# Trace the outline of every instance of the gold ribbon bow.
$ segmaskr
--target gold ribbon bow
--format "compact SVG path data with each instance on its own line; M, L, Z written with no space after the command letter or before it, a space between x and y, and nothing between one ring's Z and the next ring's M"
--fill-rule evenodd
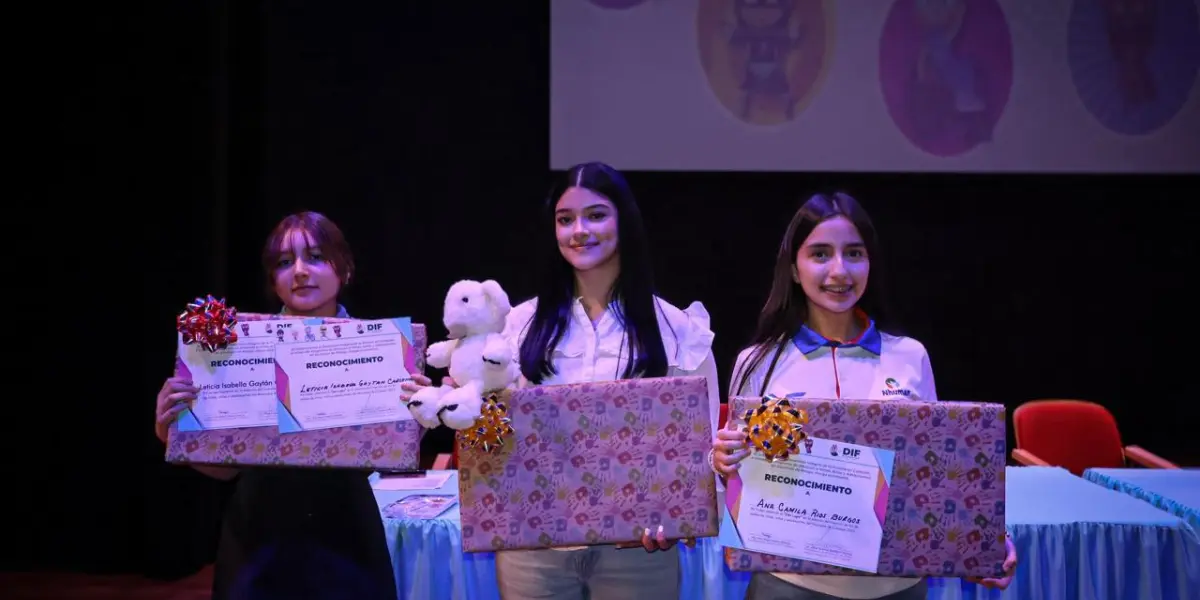
M760 406L746 410L743 416L744 423L743 432L746 437L746 443L762 452L768 461L785 460L792 454L797 453L800 443L808 436L802 429L809 422L806 411L793 407L787 398L780 398L773 395L765 395Z
M498 393L492 392L484 396L480 416L474 425L460 432L461 439L467 447L473 448L480 447L486 453L498 452L504 446L506 439L513 435L514 431L510 424L507 405L501 401Z

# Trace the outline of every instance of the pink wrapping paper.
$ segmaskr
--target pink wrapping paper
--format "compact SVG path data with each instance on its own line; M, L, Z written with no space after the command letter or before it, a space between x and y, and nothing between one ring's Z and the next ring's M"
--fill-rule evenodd
M791 404L808 412L810 420L804 431L815 437L896 451L878 570L880 576L938 577L999 576L1005 556L1005 500L1006 414L1004 405L966 402L862 401L789 398ZM817 563L727 548L726 561L731 570L868 576L872 574ZM760 405L758 397L730 398L730 419L740 425L745 410Z
M526 388L502 393L516 434L498 453L486 454L481 449L465 447L460 436L458 453L462 542L466 552L596 545L640 541L645 527L654 533L661 523L667 539L713 537L719 531L714 476L707 461L712 439L706 377L676 377Z
M166 462L181 464L202 464L228 466L264 466L322 468L351 468L397 470L418 469L420 456L419 446L423 431L418 423L411 420L301 432L281 435L275 427L241 428L180 432L174 423L170 428L166 453ZM413 348L416 372L423 372L427 335L425 325L412 323ZM290 318L284 315L238 313L239 322ZM326 322L347 322L355 319L325 319Z

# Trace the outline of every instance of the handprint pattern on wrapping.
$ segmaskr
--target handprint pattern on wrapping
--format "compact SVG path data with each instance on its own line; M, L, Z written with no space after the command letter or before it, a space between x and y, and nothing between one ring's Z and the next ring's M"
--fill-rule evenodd
M712 437L707 402L707 383L703 377L675 377L526 388L505 393L515 434L512 441L495 453L459 447L460 485L463 546L468 552L525 549L640 541L644 529L662 527L669 539L717 534L715 480L706 460Z
M894 450L895 457L878 571L879 576L997 576L1006 557L1005 534L1004 474L1006 446L1005 413L1002 405L948 402L918 405L896 402L834 401L797 398L793 403L813 415L809 428L813 437ZM853 570L777 556L727 548L726 561L732 570L845 575L863 574ZM733 415L759 404L758 398L731 398Z

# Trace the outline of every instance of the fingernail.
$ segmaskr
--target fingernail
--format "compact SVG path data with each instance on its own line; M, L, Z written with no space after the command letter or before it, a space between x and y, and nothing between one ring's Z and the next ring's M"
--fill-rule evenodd
M658 527L658 531L657 529L658 534L662 534L664 531L664 526L660 524Z

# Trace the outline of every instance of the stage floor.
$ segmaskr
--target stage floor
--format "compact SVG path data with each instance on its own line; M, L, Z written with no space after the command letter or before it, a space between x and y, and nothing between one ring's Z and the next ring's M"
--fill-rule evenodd
M0 589L4 590L4 600L209 600L211 596L212 566L208 566L193 575L174 581L158 581L132 575L91 575L71 573L42 572L32 573L0 573Z

